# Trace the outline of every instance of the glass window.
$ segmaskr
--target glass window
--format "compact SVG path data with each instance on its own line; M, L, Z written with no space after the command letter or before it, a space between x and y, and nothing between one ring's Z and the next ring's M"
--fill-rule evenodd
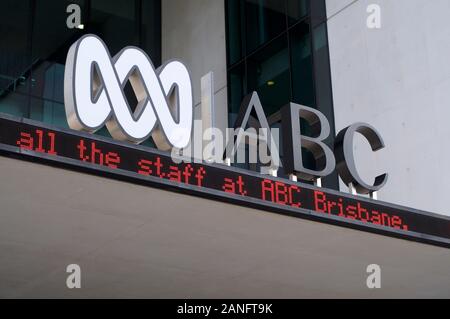
M286 25L285 4L284 0L247 0L245 8L246 34L246 49L247 55L253 51L259 46L265 43L281 33L286 29Z
M19 116L27 116L28 100L26 96L19 96L18 93L27 94L29 90L29 83L28 74L30 73L31 61L31 44L29 40L31 37L30 27L31 7L31 1L4 0L1 5L0 16L0 32L1 36L0 47L0 112L8 113Z
M257 91L267 117L279 122L280 118L278 111L290 101L319 109L329 120L332 132L326 143L332 146L334 141L334 121L326 26L326 15L325 0L227 0L227 32L229 117L230 127L233 125L243 97L253 91ZM304 166L314 169L315 163L313 156L308 150L303 149ZM337 174L333 174L323 180L323 185L333 188L338 188ZM302 133L307 134L311 129L306 122L301 120ZM279 123L274 122L270 125L275 128ZM242 32L242 25L245 25L245 32ZM284 173L280 168L279 177ZM254 169L247 165L248 169Z
M5 91L0 97L0 112L7 113L15 116L22 117L28 117L29 103L29 96L24 94L19 94L12 91Z
M229 70L228 74L229 96L229 103L230 107L229 122L230 127L232 127L239 111L242 100L247 93L247 86L245 82L245 67L244 63L240 63Z
M304 21L299 24L289 31L291 49L291 53L290 57L291 61L292 83L293 88L292 97L292 101L307 106L314 107L315 105L314 83L313 76L313 64L311 46L311 39L308 22Z
M288 21L290 25L291 25L297 22L307 16L309 8L309 1L307 0L287 0L287 9Z
M76 28L68 28L67 23L67 17L70 15L66 11L67 6L72 3L79 4L82 13L85 8L82 1L62 1L42 0L35 2L33 16L32 51L32 58L30 80L30 93L32 97L30 102L29 117L32 119L65 127L67 126L66 121L60 115L65 113L64 104L64 65L68 50L71 44L83 35L83 30Z
M319 24L325 22L327 17L326 16L326 5L325 0L313 0L311 1L310 2L310 16L311 24L313 28Z
M289 102L290 96L289 53L288 55L287 38L284 36L271 42L261 50L248 57L247 64L247 80L249 92L256 91L258 94L267 116L279 111L280 108Z
M112 55L128 45L138 45L148 53L157 68L161 63L161 0L118 0L114 1L106 0L31 0L27 1L3 0L0 12L0 32L2 36L0 43L0 111L23 117L30 118L63 127L67 127L64 104L64 80L65 62L68 50L72 44L84 34L93 33L101 37L106 43ZM69 28L66 21L70 14L66 12L69 4L76 4L80 6L82 28ZM134 105L136 99L130 87L126 85L124 91L130 103Z
M227 25L228 45L228 63L231 65L239 61L243 56L243 49L244 45L243 41L245 37L243 36L244 32L242 25L242 20L243 14L240 13L244 11L244 2L240 0L229 0L227 8L227 18L229 22Z
M102 38L113 56L117 53L124 47L130 45L139 45L139 37L136 19L136 1L122 0L91 0L91 5L89 23L88 28L90 32L95 34Z
M30 97L30 118L39 121L44 122L56 126L64 128L69 128L67 123L64 105L63 103L52 100L36 97Z
M83 1L77 1L67 0L63 1L43 0L35 1L33 19L32 50L32 61L35 65L40 64L45 61L58 63L64 65L69 46L80 37L83 33L82 29L74 28L68 28L67 23L67 17L70 15L66 11L67 6L72 3L79 4L82 13L84 9Z
M141 38L139 47L146 51L153 63L155 67L159 67L161 64L161 32L159 31L161 28L161 2L152 0L142 0L141 11L141 25L139 30Z

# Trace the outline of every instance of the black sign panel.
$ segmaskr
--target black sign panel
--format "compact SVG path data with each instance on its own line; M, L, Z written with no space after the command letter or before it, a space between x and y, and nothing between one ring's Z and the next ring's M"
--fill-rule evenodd
M23 157L76 168L102 175L124 179L139 183L201 196L218 199L303 218L311 219L334 224L450 247L450 221L448 217L372 200L274 177L262 175L218 164L174 162L170 155L148 147L132 145L76 131L51 128L43 124L27 120L19 120L3 114L0 118L0 148L4 154L19 154Z

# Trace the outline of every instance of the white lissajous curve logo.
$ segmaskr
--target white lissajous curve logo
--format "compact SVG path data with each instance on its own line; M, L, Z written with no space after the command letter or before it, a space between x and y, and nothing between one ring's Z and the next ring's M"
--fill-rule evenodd
M99 129L105 124L113 138L139 143L145 140L151 135L157 147L163 150L168 150L173 147L178 148L186 147L189 143L192 129L193 115L193 104L192 87L189 73L186 67L181 62L173 60L166 63L156 70L148 56L141 49L134 47L126 47L112 58L107 48L101 39L94 35L85 35L72 45L68 52L64 80L64 97L66 113L69 126L73 129L94 132ZM124 94L124 87L129 80L138 101L136 108L133 113Z

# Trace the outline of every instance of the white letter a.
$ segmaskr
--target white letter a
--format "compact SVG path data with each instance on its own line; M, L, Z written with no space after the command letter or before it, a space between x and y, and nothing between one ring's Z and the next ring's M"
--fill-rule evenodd
M66 284L69 289L77 288L81 288L81 269L79 265L75 264L71 264L67 266L66 271L68 273L72 273L67 277Z

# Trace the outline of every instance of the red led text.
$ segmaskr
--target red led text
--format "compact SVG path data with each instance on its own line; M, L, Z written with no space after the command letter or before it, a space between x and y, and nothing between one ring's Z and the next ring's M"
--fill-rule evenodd
M247 192L245 189L245 184L242 176L239 176L236 181L231 178L225 178L224 181L224 185L222 186L222 190L228 193L238 194L243 196L247 196Z
M103 152L98 147L95 142L90 142L86 143L82 138L78 143L77 148L79 152L79 157L82 161L100 165L106 166L110 168L117 168L121 161L120 157L117 153L111 152Z
M291 206L294 207L301 207L301 202L296 198L301 190L299 186L287 184L281 182L265 179L261 181L261 189L262 199L271 201L278 204Z
M379 225L390 227L397 229L408 230L408 226L403 223L402 219L398 216L379 211L366 209L361 202L358 201L353 204L346 204L341 197L333 200L323 192L315 190L314 193L314 208L316 212L324 213L332 215L335 215L346 218Z
M57 155L55 148L55 133L51 132L45 134L43 130L37 129L32 133L20 132L20 137L16 143L21 149L45 153L52 155Z
M203 181L206 174L206 170L201 166L195 170L191 164L187 164L179 166L175 165L169 165L165 166L162 162L159 156L153 160L145 159L141 159L138 163L138 173L142 175L149 176L155 176L160 178L164 178L181 183L192 185L203 186Z

